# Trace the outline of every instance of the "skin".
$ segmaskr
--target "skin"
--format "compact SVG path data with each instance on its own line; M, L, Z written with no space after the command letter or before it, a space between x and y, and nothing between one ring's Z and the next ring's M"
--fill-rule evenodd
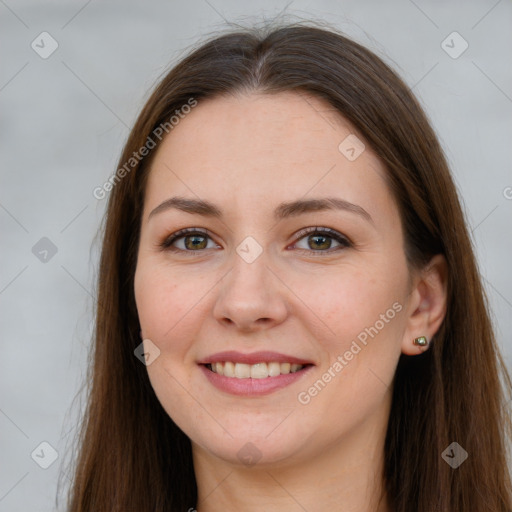
M350 162L337 148L347 135L358 132L322 99L291 92L267 95L256 92L201 101L170 133L156 152L147 184L135 281L135 295L143 337L159 348L160 354L147 368L150 381L164 409L191 440L198 491L197 511L271 511L336 510L346 512L386 512L392 510L382 490L383 447L390 407L392 382L400 353L415 355L426 349L413 345L413 338L425 335L429 341L441 325L446 309L446 261L438 254L422 272L410 272L406 263L399 211L384 180L385 168L368 146L356 160ZM224 349L245 352L271 350L308 359L316 366L294 384L262 397L239 397L219 391L208 382L196 361ZM396 302L403 308L351 359L307 404L299 403L298 394L308 390L348 349L366 327L373 326ZM373 223L351 212L338 210L310 212L276 222L271 213L280 202L337 196L362 207L372 216ZM222 220L170 209L148 217L151 211L173 195L211 201L225 212ZM163 250L158 244L182 228L207 228L212 238L199 239L201 249L190 255L191 239L178 239L173 245L182 252ZM331 237L324 246L312 233L296 237L298 230L315 226L332 228L354 244L347 248ZM235 251L247 236L253 237L264 251L250 264ZM261 459L249 466L236 455L250 441Z

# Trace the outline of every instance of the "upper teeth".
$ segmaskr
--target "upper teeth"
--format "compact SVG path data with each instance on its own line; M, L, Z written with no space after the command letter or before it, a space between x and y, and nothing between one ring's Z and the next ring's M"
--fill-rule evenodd
M261 378L274 377L283 374L293 373L303 368L303 365L297 364L273 362L266 363L264 362L252 365L241 363L235 363L227 361L225 362L220 362L212 363L209 365L212 371L221 375L243 379L250 378Z

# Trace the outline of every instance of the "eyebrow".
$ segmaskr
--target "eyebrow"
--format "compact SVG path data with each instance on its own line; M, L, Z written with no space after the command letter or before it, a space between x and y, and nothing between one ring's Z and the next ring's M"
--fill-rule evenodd
M334 197L321 198L303 199L288 202L284 202L277 206L274 211L274 219L279 220L304 214L317 211L342 210L358 215L370 223L374 224L372 217L365 209L358 205L349 202L343 199ZM200 215L205 217L222 218L223 214L222 210L211 202L204 200L181 197L177 196L168 199L152 210L148 217L148 222L151 217L157 214L170 209L176 209L187 213Z

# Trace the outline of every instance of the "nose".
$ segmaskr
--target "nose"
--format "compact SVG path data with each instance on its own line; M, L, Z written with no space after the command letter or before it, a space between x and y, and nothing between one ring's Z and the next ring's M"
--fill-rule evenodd
M276 272L268 265L270 264L264 251L256 260L250 263L235 253L233 267L221 281L213 312L214 316L219 322L243 332L259 331L273 327L283 322L288 312L286 294L286 288Z

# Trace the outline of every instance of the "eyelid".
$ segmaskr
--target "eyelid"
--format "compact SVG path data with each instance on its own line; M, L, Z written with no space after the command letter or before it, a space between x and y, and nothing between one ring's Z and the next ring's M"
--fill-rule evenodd
M311 227L304 228L295 233L293 237L298 239L302 238L306 235L312 233L323 233L327 234L331 237L337 239L338 241L342 241L347 243L347 245L353 245L352 241L345 235L331 228L319 226ZM325 250L320 252L326 252Z
M328 254L339 251L340 249L352 247L354 244L348 237L337 231L331 228L318 226L314 226L301 229L293 235L294 241L292 245L298 242L307 235L315 233L324 234L343 245L338 248L326 250L316 250L296 249L304 253L315 254L320 255L324 253ZM205 251L205 249L199 250L184 250L173 247L172 244L177 240L186 236L187 233L194 234L198 233L204 235L211 240L214 241L212 234L205 228L183 228L173 233L157 245L162 249L177 252L193 254L198 254Z
M309 234L310 235L318 234L321 235L327 235L327 237L333 239L340 244L338 247L330 248L326 250L304 249L301 248L293 249L307 256L320 257L327 257L333 254L336 254L344 250L355 247L349 238L336 230L325 227L317 226L315 227L311 227L305 228L297 232L293 235L296 240L292 245L293 247Z
M164 250L172 250L172 243L177 240L187 235L187 233L191 235L197 233L199 233L206 236L213 241L213 237L211 232L205 228L184 228L175 232L163 239L164 240L157 245ZM183 251L177 248L176 251L193 253L197 251ZM196 252L202 252L201 250Z

